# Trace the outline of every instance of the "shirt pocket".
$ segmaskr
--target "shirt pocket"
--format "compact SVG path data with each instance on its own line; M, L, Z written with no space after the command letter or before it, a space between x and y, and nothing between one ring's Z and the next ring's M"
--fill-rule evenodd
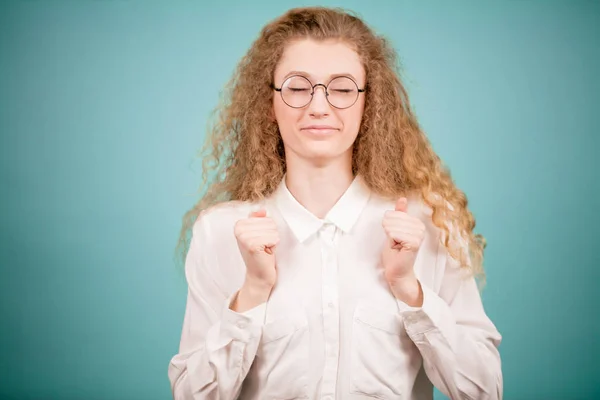
M381 399L402 399L404 382L406 375L406 355L401 352L403 346L401 337L403 333L402 320L400 316L391 312L359 306L355 309L352 327L351 364L351 374L350 393Z
M275 320L264 325L261 339L253 367L256 371L261 389L261 399L276 400L308 399L307 379L309 358L309 334L307 317L302 313L298 312Z

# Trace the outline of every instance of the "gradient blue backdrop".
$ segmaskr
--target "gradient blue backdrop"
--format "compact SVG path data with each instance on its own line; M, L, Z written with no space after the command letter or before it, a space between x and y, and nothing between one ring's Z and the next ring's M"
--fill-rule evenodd
M2 215L0 245L0 398L39 399L168 399L167 362L177 350L185 302L185 284L174 268L172 257L182 214L194 201L201 168L194 157L203 140L206 120L235 65L259 32L262 25L291 7L312 4L301 1L228 1L216 6L189 1L27 1L0 2L0 179ZM598 283L599 175L598 171L600 83L600 3L589 1L420 2L396 1L322 1L322 5L340 5L358 11L378 32L388 36L400 54L412 103L437 152L450 167L457 184L466 192L478 222L477 229L489 240L486 262L489 283L484 293L485 307L501 332L506 399L579 399L600 397Z

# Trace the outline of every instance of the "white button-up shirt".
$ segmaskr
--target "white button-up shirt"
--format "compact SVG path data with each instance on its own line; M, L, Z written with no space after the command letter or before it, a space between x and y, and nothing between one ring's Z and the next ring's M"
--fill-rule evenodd
M413 267L424 291L423 307L410 307L393 296L383 276L380 255L386 238L382 223L385 211L394 209L395 201L386 200L371 192L359 175L323 220L317 218L296 201L283 182L264 203L231 202L218 205L201 214L195 224L185 267L188 284L188 295L179 352L169 364L169 378L175 399L283 399L432 399L433 385L452 399L501 399L503 382L498 346L502 338L485 313L475 281L461 270L439 242L440 230L431 222L431 210L420 201L409 199L407 212L422 219L428 229ZM277 225L281 239L276 249L277 281L268 301L244 313L229 310L230 302L245 279L245 266L234 235L234 224L262 206Z

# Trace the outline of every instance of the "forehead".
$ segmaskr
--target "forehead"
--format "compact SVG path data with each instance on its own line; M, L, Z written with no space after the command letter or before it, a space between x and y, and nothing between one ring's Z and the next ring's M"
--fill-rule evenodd
M359 83L363 83L365 79L365 74L364 69L357 53L350 47L344 43L339 41L322 41L318 42L310 39L304 39L292 42L287 45L284 51L275 71L275 79L280 80L292 71L299 71L304 73L312 80L321 82L326 81L331 75L346 74L351 74Z

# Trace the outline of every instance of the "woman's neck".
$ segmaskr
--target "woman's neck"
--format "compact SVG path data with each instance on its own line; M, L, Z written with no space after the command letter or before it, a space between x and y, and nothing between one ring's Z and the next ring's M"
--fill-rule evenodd
M286 176L286 184L288 189L297 201L315 216L322 219L344 194L354 179L351 166L338 162L333 162L325 166L288 165Z

